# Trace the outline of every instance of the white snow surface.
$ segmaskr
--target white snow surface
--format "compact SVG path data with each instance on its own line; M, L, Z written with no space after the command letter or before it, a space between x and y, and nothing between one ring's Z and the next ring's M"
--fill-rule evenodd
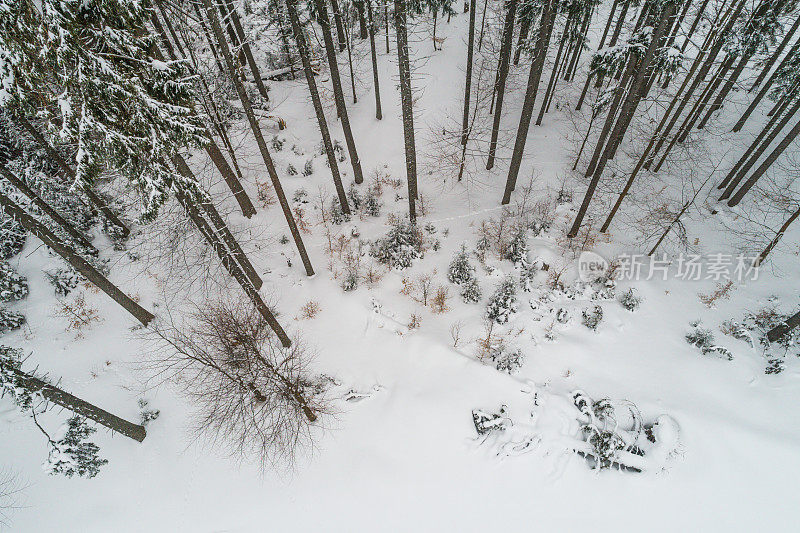
M774 262L757 281L738 283L730 299L706 309L696 295L714 290L714 281L649 280L633 283L643 298L641 309L631 314L613 300L601 303L605 317L596 333L580 325L580 309L595 302L565 302L576 322L547 343L528 303L532 293L519 292L519 310L508 327L524 330L516 340L527 356L521 371L511 377L476 359L474 341L482 332L481 316L487 298L503 274L477 271L484 297L481 304L463 304L451 284L450 312L436 315L399 292L402 277L437 270L437 283L446 284L447 265L463 241L474 244L479 221L498 214L506 167L503 161L482 179L487 185L470 191L426 173L425 152L430 125L461 114L466 16L460 14L437 30L446 42L414 75L420 98L415 108L421 189L430 207L420 224L434 223L442 250L430 251L407 272L388 272L379 284L344 293L328 269L321 229L304 236L318 275L307 279L291 244L279 245L276 238L287 232L278 206L262 209L249 222L234 212L229 219L236 226L256 229L269 245L244 247L266 281L261 293L273 296L288 331L301 334L316 355L312 368L343 383L332 391L336 411L313 449L301 455L291 470L260 472L254 461L230 459L219 445L191 436L192 406L169 384L154 387L142 365L149 347L132 329L135 321L103 294L80 289L104 319L78 338L55 313L56 301L41 269L57 263L34 237L11 263L30 281L30 296L14 306L26 314L29 325L1 340L32 354L25 365L61 378L62 387L127 419L137 421L139 397L161 412L141 444L99 428L95 440L110 463L92 480L49 476L40 468L48 449L29 419L17 413L7 399L0 400L0 465L18 473L24 486L19 508L11 511L8 531L177 531L208 532L293 531L797 531L800 460L800 361L790 357L782 374L765 376L763 357L715 329L723 320L765 306L770 295L779 295L782 311L796 308L800 287L796 255L775 253ZM653 454L645 472L595 471L571 449L578 435L570 395L579 388L592 397L633 401L648 421L659 420L659 436L677 449ZM357 105L347 102L365 175L384 165L394 177L406 177L395 62L381 51L380 60L384 120L375 121L371 86L361 88ZM301 186L313 197L320 185L331 195L330 173L318 155L313 177L285 176L288 162L301 169L305 159L290 153L292 143L311 155L320 139L304 80L270 83L274 113L288 122L286 148L274 156L289 197ZM570 120L553 108L542 127L531 126L520 182L534 175L542 195L556 190L574 158ZM158 314L157 275L111 251L112 280ZM682 338L692 319L701 319L735 355L733 362L703 355ZM511 432L478 439L471 419L473 408L495 412L502 404L520 421ZM689 232L717 251L727 250L711 220L693 221ZM252 198L255 179L267 179L250 136L243 147ZM513 90L505 103L504 128L516 128L523 91ZM386 233L385 217L352 221L368 240ZM602 252L626 249L625 225L619 220ZM530 240L532 257L553 255L552 235ZM389 189L382 197L384 212L404 213L408 205ZM298 321L300 306L313 298L323 309L315 319ZM453 349L448 328L461 320L464 343ZM42 419L54 429L66 417L58 409ZM421 327L411 333L406 326L412 312L421 315ZM797 249L797 230L784 239L784 249ZM344 141L329 105L329 119L334 137ZM419 53L430 54L430 38L413 44ZM340 164L347 184L353 179L348 162ZM528 66L520 65L512 75L524 80ZM509 262L493 261L504 273L513 272ZM271 122L262 121L267 138L276 133ZM558 215L569 221L574 214L564 205ZM586 187L575 182L576 203ZM282 253L294 258L288 268ZM571 90L580 90L580 74Z

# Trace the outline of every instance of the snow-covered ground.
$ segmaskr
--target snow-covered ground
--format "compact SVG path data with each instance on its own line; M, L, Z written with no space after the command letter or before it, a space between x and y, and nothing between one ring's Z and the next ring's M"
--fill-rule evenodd
M438 27L445 44L415 71L419 99L414 110L420 151L420 187L428 210L419 225L433 224L441 250L429 250L405 272L388 271L379 282L344 293L330 271L321 225L304 237L318 275L307 279L291 244L278 244L286 229L277 206L262 210L249 221L233 213L231 223L254 231L265 245L250 240L245 249L266 281L261 293L272 296L290 333L299 333L316 354L313 369L341 383L329 390L335 411L313 449L300 456L292 469L260 472L256 463L228 458L223 446L191 436L192 408L172 387L148 376L145 364L150 348L128 315L102 294L83 288L86 302L104 318L77 337L56 314L56 301L41 269L53 260L33 237L14 265L30 281L30 296L17 307L27 315L28 326L2 340L31 354L28 364L59 378L66 389L125 418L137 420L139 397L161 412L142 445L100 429L96 440L109 463L95 479L50 477L40 467L47 450L40 433L5 400L0 400L0 465L18 474L20 508L10 511L9 531L496 531L500 530L583 531L796 531L800 464L800 360L791 355L780 375L764 374L765 359L745 344L717 331L722 321L764 308L775 295L783 313L796 309L800 292L796 230L756 281L737 282L728 298L709 310L697 296L715 290L716 281L646 280L620 283L617 294L634 285L644 301L633 314L613 300L592 303L579 298L555 304L573 315L570 324L557 326L554 342L544 336L554 317L529 305L536 293L518 292L519 311L503 329L527 357L520 371L511 376L476 358L476 340L484 333L482 315L487 298L513 264L489 256L492 273L478 266L478 280L485 296L480 304L464 304L446 278L448 263L464 241L473 249L481 221L498 216L506 169L503 161L470 190L426 171L426 149L436 134L430 127L461 115L466 15ZM570 448L578 434L570 396L579 389L591 397L633 401L648 422L666 413L681 427L677 447L658 467L640 473L593 469ZM304 207L309 223L320 218L313 202L320 186L330 195L333 189L323 156L316 155L312 177L284 175L289 162L300 168L317 149L319 136L304 80L271 83L275 113L289 123L286 131L264 131L287 138L284 150L273 154L289 198L302 186L312 199ZM375 121L371 87L363 87L357 104L348 106L367 181L377 167L397 178L406 177L395 62L381 52L380 61L384 119ZM570 171L575 149L572 119L554 108L541 127L531 126L521 179L535 176L535 197L552 197ZM158 315L160 278L114 254L111 278ZM434 272L435 284L450 287L449 312L437 314L401 292L402 279ZM355 226L365 240L387 233L386 214L406 212L405 189L384 187L382 217L355 220L335 229L347 236ZM558 206L553 230L529 240L530 255L555 264L564 227L574 216L571 203ZM683 339L691 320L700 319L734 355L733 361L703 354ZM496 412L505 404L515 430L479 438L473 424L472 409ZM686 230L709 247L704 252L731 252L711 218L695 217ZM608 240L596 246L606 258L631 248L621 220ZM267 179L252 142L243 144L253 198L255 180ZM517 89L506 98L504 127L516 128L523 93ZM580 324L581 309L597 303L603 307L605 317L595 332ZM315 319L301 319L299 309L311 299L322 307ZM414 43L420 57L432 52L429 38ZM570 178L567 184L580 200L585 185ZM328 114L334 137L344 142L333 113ZM455 348L450 327L461 323L461 340ZM407 329L412 313L421 318L418 330ZM56 425L64 417L56 411L43 420ZM582 86L581 75L557 102ZM352 179L348 161L341 165L347 185ZM519 66L513 74L523 80L528 66ZM535 283L543 287L548 275L540 271ZM292 144L307 155L292 154Z

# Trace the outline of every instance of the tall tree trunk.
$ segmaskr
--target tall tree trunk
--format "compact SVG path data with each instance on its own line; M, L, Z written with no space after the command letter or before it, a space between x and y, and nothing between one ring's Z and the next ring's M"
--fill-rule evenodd
M318 11L320 27L321 27L330 71L335 100L353 170L355 183L359 184L363 182L363 174L351 128L341 84L337 62L327 9L324 0L314 0Z
M394 15L397 40L398 62L400 81L402 115L404 134L405 155L408 187L409 213L411 224L416 224L416 217L415 200L417 196L417 179L416 156L413 117L413 105L410 66L406 20L406 0L394 0Z
M786 33L780 44L776 49L762 68L757 78L748 91L751 92L760 85L782 53L793 37L800 25L800 16L798 16L792 26Z
M513 59L513 65L518 66L520 58L523 47L525 45L532 23L530 15L521 19L520 26L520 30L516 47Z
M502 109L505 87L509 66L510 55L513 39L514 23L517 5L517 0L508 0L505 21L503 38L500 53L500 64L498 68L497 93L497 97L493 120L493 124L486 168L488 171L494 166Z
M597 49L598 51L602 49L605 43L606 38L612 24L614 16L619 0L614 0L604 31ZM589 72L582 91L575 109L580 110L594 75L592 72Z
M356 8L358 16L359 22L359 32L360 30L359 38L363 40L368 37L368 29L364 6L363 2L371 0L354 0L354 4Z
M207 135L208 141L204 148L226 183L240 207L244 216L249 218L256 213L255 207L244 189L240 180L241 175L232 146L228 148L237 171L236 175L214 141L210 131ZM158 47L151 47L150 54L158 60L164 60L162 53ZM208 92L208 88L203 77L194 71L203 86L209 101L213 104L213 99ZM168 42L162 26L156 26L156 30L161 36L163 41ZM227 136L220 124L219 131L223 142ZM173 60L178 60L171 48L167 50ZM209 116L213 121L213 117Z
M555 88L555 84L558 77L557 74L561 61L562 55L567 38L568 33L572 24L573 17L568 17L565 23L564 29L562 33L550 77L545 93L543 97L539 113L536 120L535 125L541 125L545 113L549 104L550 99L554 92Z
M698 86L703 82L714 63L722 47L744 7L746 0L740 0L736 3L732 3L723 17L725 25L720 31L712 30L707 41L713 43L706 59L678 107L672 119L665 130L663 135L653 150L651 158L655 158L664 142L690 100ZM658 171L665 160L670 150L678 140L679 132L672 139L654 170Z
M506 184L501 204L506 206L510 201L511 194L514 190L525 148L530 122L532 117L541 76L557 11L557 5L556 0L546 0L540 18L536 49L529 73L520 121L517 132Z
M382 120L382 114L380 94L379 79L375 38L376 24L373 15L372 0L365 0L367 9L369 29L370 48L372 64L375 99L376 111L376 120Z
M347 39L343 23L343 19L339 7L338 0L330 0L332 8L338 39L340 52L345 50ZM329 24L329 20L326 16L326 23ZM327 14L327 7L325 11Z
M800 133L800 120L795 125L773 150L764 161L754 172L751 176L731 198L728 202L728 206L733 207L739 204L744 196L763 175ZM756 157L761 154L754 154Z
M4 372L8 372L14 375L16 382L28 392L41 395L45 399L80 416L87 418L115 432L141 443L147 435L144 426L127 421L75 396L33 375L24 372L0 361L0 368Z
M699 23L703 16L704 12L709 0L703 0L703 2L700 6L698 10L694 20L690 28L685 37L682 45L680 50L683 55L693 35L697 28ZM711 30L713 32L713 25Z
M480 34L478 44L478 51L481 51L482 43L484 35L486 15L488 4L488 0L484 0L484 4L482 14L482 18Z
M233 49L238 51L237 58L238 56L239 65L243 67L247 61L242 47L242 43L231 21L228 11L228 4L227 0L214 0L217 6L222 23L227 31L230 38ZM243 74L237 68L237 73Z
M469 12L468 43L465 80L465 91L462 126L462 134L461 141L462 145L466 145L467 141L469 124L469 112L471 97L471 89L474 51L476 8L476 0L470 0Z
M726 187L719 200L725 200L731 196L741 181L755 164L763 153L800 109L800 99L793 95L791 98L786 98L780 110L776 113L759 133L739 160L733 167L718 188ZM792 100L796 101L788 113L783 113ZM783 117L776 127L775 125L780 117Z
M307 42L297 13L296 0L286 0L290 21L294 32L298 50L303 66L306 79L311 96L329 165L331 170L337 194L342 211L346 214L351 213L340 175L337 161L318 90L311 65Z
M789 227L800 215L800 208L798 208L784 223L779 230L776 235L768 245L761 253L754 263L756 267L760 266L766 258L780 241ZM800 313L794 316L800 317Z
M681 85L676 94L672 99L660 122L654 131L647 146L637 162L616 202L606 220L601 228L600 232L605 233L610 225L615 215L629 191L640 170L645 166L651 152L674 107L700 64L702 63L702 52L697 57Z
M192 222L207 242L214 250L225 268L233 278L237 281L256 309L262 316L276 335L284 347L291 346L291 341L271 311L247 278L240 265L235 261L230 252L201 215L191 199L180 188L176 188L175 193L179 203L183 206Z
M307 253L275 168L265 140L245 90L236 73L236 67L229 48L222 32L222 28L212 5L212 0L203 0L207 15L223 56L227 65L229 77L234 85L258 146L291 233L308 276L312 276L314 272Z
M675 3L670 1L662 7L659 23L653 32L650 44L641 60L634 76L629 90L608 141L594 169L590 184L572 227L566 236L573 238L577 235L597 185L607 162L620 142L642 97L642 89L647 78L655 51L662 46L671 18L675 11ZM609 112L609 119L613 121L613 113ZM601 139L598 143L598 149L602 144L602 133ZM633 65L636 61L632 58L629 65ZM623 81L622 86L626 85Z
M203 210L211 220L217 235L219 235L256 290L260 289L263 284L262 280L235 238L209 198L198 202ZM175 154L172 158L172 162L180 174L192 181L197 181L195 176L182 156Z
M778 325L767 333L767 338L771 343L776 341L793 329L800 326L800 311L792 316L783 323Z
M205 37L216 63L220 73L225 76L226 70L219 57L217 49L209 30L199 4L191 1Z
M740 131L745 123L761 101L767 94L780 73L791 58L800 51L800 40L795 43L787 54L781 61L776 69L765 84L761 88L758 93L734 127L731 131L736 132Z
M61 155L44 137L37 129L24 118L20 117L18 121L23 127L46 152L51 159L56 162L63 176L68 180L74 183L76 179L76 173L67 163ZM130 234L130 230L117 216L110 208L104 200L92 190L90 184L82 181L80 185L90 201L102 214L105 219L118 229L122 238L126 238Z
M27 230L36 236L47 246L58 254L82 275L110 297L138 320L144 327L155 317L125 294L96 269L42 224L36 220L4 194L0 193L0 204L4 209L6 214L11 216Z
M269 101L269 97L258 67L248 41L247 40L239 17L234 5L229 2L228 5L230 13L230 17L234 27L241 41L242 50L252 73L258 90L260 94L265 101Z
M386 54L390 54L389 24L389 19L388 8L389 0L384 0L384 20L385 34Z
M48 204L43 200L19 178L8 170L4 165L4 163L0 162L0 173L17 189L32 202L35 206L46 214L74 239L77 243L86 248L92 255L97 255L99 252L87 238Z

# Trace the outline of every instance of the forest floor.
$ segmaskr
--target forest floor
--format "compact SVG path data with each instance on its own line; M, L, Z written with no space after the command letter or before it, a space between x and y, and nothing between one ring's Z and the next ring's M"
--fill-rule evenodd
M15 268L29 279L30 296L17 307L28 317L28 326L2 340L31 354L27 364L60 378L62 387L127 419L137 420L140 397L160 412L142 445L100 429L96 441L109 463L94 480L49 477L40 467L47 450L39 432L5 400L0 400L0 466L18 475L20 507L9 512L9 531L469 531L531 528L546 531L795 530L800 456L800 359L788 355L783 373L766 375L764 355L719 331L721 323L775 304L784 314L796 308L800 291L796 230L783 244L796 253L777 254L756 280L739 281L710 309L698 297L716 290L716 280L649 279L618 282L617 295L634 286L644 300L636 312L625 311L615 299L600 301L582 295L533 309L549 274L539 272L532 292L518 292L518 311L500 331L527 357L519 372L510 376L477 357L486 299L514 265L490 253L476 274L484 296L480 304L463 303L445 277L450 260L463 243L474 250L481 221L498 219L506 162L463 185L430 171L429 153L441 124L461 115L467 15L439 27L444 49L433 53L429 37L414 41L418 56L431 55L414 71L419 98L415 106L421 190L427 211L418 220L429 243L440 242L404 272L380 268L381 279L346 293L340 288L342 263L330 254L317 198L321 189L329 199L333 190L304 80L271 83L271 99L289 128L280 132L264 123L266 135L285 139L283 150L273 154L288 197L305 188L310 203L301 205L311 232L303 236L318 274L307 279L291 242L281 245L278 238L287 233L277 205L262 210L249 221L233 213L229 218L242 234L247 252L266 281L262 293L274 302L284 325L316 354L311 369L334 378L338 384L328 391L334 411L312 449L300 454L292 468L260 471L256 461L228 458L223 445L193 433L192 407L177 388L148 374L149 339L131 328L132 320L102 294L83 288L68 298L79 297L102 318L72 330L41 270L56 261L31 237ZM668 414L680 427L679 441L668 457L643 473L594 469L569 446L578 435L570 395L580 389L591 397L633 402L647 422ZM331 228L335 236L357 230L363 240L384 236L392 214L406 214L405 167L394 56L379 53L384 119L375 121L371 86L361 87L350 116L368 184L378 169L385 177L380 218L358 218ZM533 176L532 200L550 200L565 183L579 202L586 187L570 173L575 151L573 116L553 108L542 127L531 126L521 181ZM128 260L125 253L109 252L113 280L158 314L175 300L197 298L201 291L164 297L170 271ZM552 228L529 240L530 255L552 265L574 265L576 255L566 255L562 235L575 214L573 204L555 206ZM449 290L448 311L439 314L402 292L404 278L413 281L426 274ZM707 253L734 253L710 217L694 216L687 224L687 234ZM683 339L692 320L701 320L734 355L731 361L702 353ZM471 410L496 412L503 404L518 425L505 436L478 437ZM267 180L251 137L241 136L250 196L256 197L255 182ZM593 247L607 258L635 249L622 221L608 237ZM504 129L515 129L524 92L513 89L505 102ZM605 316L595 332L581 325L581 310L601 304ZM314 174L286 176L289 163L301 170L313 157ZM302 318L301 308L311 300L321 307L315 318ZM562 307L573 317L564 324L554 322L552 313ZM572 89L558 94L555 105L579 90L583 80L579 75ZM344 145L334 113L328 113L334 136ZM42 419L55 427L64 416L55 411ZM353 180L348 160L341 165L347 185ZM514 68L517 83L527 75L526 65ZM460 340L454 343L451 333L460 325ZM569 285L575 278L574 270L563 274ZM420 327L408 328L414 314ZM403 180L396 190L388 181Z

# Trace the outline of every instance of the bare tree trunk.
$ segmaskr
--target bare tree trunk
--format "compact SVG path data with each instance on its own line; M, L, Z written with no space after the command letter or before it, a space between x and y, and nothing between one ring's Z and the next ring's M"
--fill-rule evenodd
M746 151L717 188L726 188L719 200L729 199L741 181L755 164L764 152L800 109L800 99L791 94L791 98L787 97L779 110L758 134ZM783 113L792 100L796 101L788 113ZM776 127L774 126L780 117L783 117Z
M307 253L275 168L265 140L245 90L236 74L236 67L229 48L222 32L222 28L210 0L203 0L207 15L228 69L228 74L236 89L266 167L296 246L308 276L312 276L314 272Z
M763 175L800 133L800 121L799 120L790 131L767 157L763 163L757 168L751 176L731 198L728 202L728 206L733 207L739 204L743 197Z
M216 63L220 73L225 75L226 71L220 59L213 39L210 33L204 17L200 8L199 4L191 1L205 37Z
M363 2L368 0L354 0L354 4L356 8L358 16L359 24L359 38L363 40L368 37L368 29Z
M323 36L331 77L337 109L340 119L354 174L354 179L357 184L363 183L363 174L351 128L341 84L332 35L330 29L330 24L326 6L324 0L314 0L316 5Z
M228 5L230 13L230 17L234 27L240 39L243 52L255 80L256 85L261 96L267 101L269 101L269 97L258 67L249 44L247 40L239 17L234 5L230 1Z
M199 212L191 199L187 197L186 192L176 188L176 197L186 211L190 219L204 238L212 247L221 261L224 267L229 273L240 285L256 309L262 316L276 335L284 347L291 346L291 341L273 314L245 275L239 263L235 261L230 252L224 245Z
M461 141L462 145L466 145L467 141L469 122L469 110L470 106L472 77L474 49L476 9L476 0L470 0L469 9L470 14L469 18L468 37L468 44L466 65L465 84L465 91Z
M308 47L298 15L295 0L286 0L290 21L294 32L298 50L311 96L329 165L331 170L337 194L342 211L346 214L350 214L350 210L340 174L331 138L310 61Z
M800 312L798 312L783 323L778 325L767 333L767 337L770 342L774 342L776 341L793 329L800 326Z
M513 39L514 23L517 5L517 0L508 0L505 21L503 38L500 53L500 64L498 68L497 93L497 98L494 113L492 130L486 169L490 170L494 165L500 122L502 115L502 108L506 82L509 66L510 55Z
M399 76L400 74L401 105L402 109L406 166L407 174L409 209L409 216L412 224L416 224L415 200L417 196L417 179L416 156L413 117L413 105L410 66L406 20L406 0L394 0L394 13L397 41Z
M751 92L762 83L774 64L778 60L786 46L788 45L800 25L800 16L798 16L789 30L788 30L780 44L776 49L762 68L757 78L748 91Z
M228 5L227 0L214 0L219 12L219 15L221 19L221 24L224 24L224 28L226 29L231 40L231 44L234 50L238 50L237 58L238 56L239 65L243 67L247 61L242 47L242 43L232 24L230 17L227 11Z
M756 267L760 266L766 258L779 242L782 238L789 227L800 215L800 208L798 208L784 223L779 230L776 235L765 249L761 253L754 263ZM800 317L800 313L798 313L795 317Z
M44 148L49 157L55 161L64 177L74 183L76 179L76 173L67 163L60 154L44 137L41 133L37 130L24 118L20 117L18 121L23 127L34 139L37 144ZM105 200L100 197L93 191L88 183L81 182L82 189L86 194L91 203L101 212L106 219L119 230L122 238L126 238L130 234L130 230L117 216L110 208Z
M73 250L42 224L36 220L4 194L0 193L0 204L4 209L6 214L14 218L27 230L36 236L47 246L58 254L82 275L135 317L144 327L155 317L125 294L89 263Z
M481 28L478 44L478 51L481 51L482 43L484 35L486 15L488 3L488 0L484 0L484 4L482 13L482 17Z
M723 45L735 22L741 13L745 4L745 0L739 0L738 3L730 5L727 12L723 17L725 25L718 33L713 29L707 41L713 43L706 59L678 107L672 119L668 125L663 135L653 150L651 158L655 158L664 142L668 137L671 130L688 104L697 87L704 81ZM672 139L654 170L658 171L665 160L667 155L678 139L679 131Z
M343 25L343 21L339 7L338 0L330 0L333 12L334 19L337 32L340 52L345 50L347 40L345 30ZM326 17L326 23L329 24L328 17ZM327 14L327 9L325 11Z
M240 180L241 175L232 146L229 146L229 151L237 171L236 175L214 141L212 135L208 131L208 141L204 147L207 153L218 170L237 201L244 216L249 218L256 213L255 207L244 189ZM154 24L164 43L169 43L166 35L154 15ZM208 88L203 77L195 72L202 84L209 101L213 105L213 100L208 93ZM159 47L152 47L151 54L157 59L164 60ZM217 128L224 143L227 137L221 125ZM168 48L167 52L174 61L178 59L172 48ZM209 118L214 122L213 118L209 112ZM192 59L194 62L194 56L192 52Z
M127 421L77 397L31 374L26 373L0 361L0 369L14 375L18 384L31 393L41 395L44 399L83 417L87 418L115 432L141 443L147 435L144 426Z
M791 58L800 51L800 41L797 41L787 54L781 61L775 71L768 80L762 87L757 95L750 104L742 116L731 131L735 132L739 132L745 123L761 101L767 94L772 86L778 75Z
M703 2L700 6L698 10L695 18L691 26L684 39L684 41L681 47L681 53L684 53L699 23L703 16L704 12L709 0L703 0ZM713 32L713 26L712 29Z
M532 24L531 17L527 16L521 19L520 26L520 30L519 34L516 48L513 59L513 65L518 66L523 46L526 42Z
M384 9L384 20L385 34L386 54L390 53L389 27L389 19L388 8L389 0L385 0L383 5Z
M501 204L506 206L510 201L511 194L514 190L526 144L529 127L533 112L544 63L557 11L556 0L547 0L544 5L540 19L535 55L531 63L519 126L517 132L506 184Z
M256 290L260 289L263 284L262 280L255 270L252 264L229 229L213 204L208 200L199 202L200 206L206 213L211 220L216 232L228 248ZM182 156L177 154L172 157L172 161L180 174L192 181L197 181L195 176Z
M0 173L38 208L46 214L74 239L78 243L94 255L98 255L98 251L87 238L48 204L43 200L19 178L6 169L3 163L0 163Z
M365 0L367 9L369 29L370 48L372 64L376 111L376 120L382 120L382 114L380 94L379 79L375 38L376 25L373 17L372 0Z
M654 131L647 146L637 162L616 202L600 230L601 233L605 233L610 225L615 215L629 191L638 173L645 165L652 149L655 144L673 109L692 77L695 71L702 61L702 52L696 59L678 90L675 96L671 101L660 122Z
M572 227L566 236L573 238L577 235L597 185L607 162L620 142L642 97L642 90L650 69L651 62L656 50L662 46L670 20L675 11L675 3L670 1L662 8L659 22L653 33L650 44L641 60L617 119L608 141L594 168L591 182ZM636 60L632 57L628 65L634 66ZM603 134L598 142L598 149L603 143ZM609 119L613 122L613 108L609 115ZM630 74L626 74L626 78L633 74L632 67ZM624 87L627 83L623 82L620 86Z
M561 63L562 55L567 38L568 33L572 24L573 17L568 17L563 30L554 62L550 78L543 97L541 107L535 123L537 126L541 125L545 113L549 105L549 101L555 90L555 84L558 77L557 72Z

